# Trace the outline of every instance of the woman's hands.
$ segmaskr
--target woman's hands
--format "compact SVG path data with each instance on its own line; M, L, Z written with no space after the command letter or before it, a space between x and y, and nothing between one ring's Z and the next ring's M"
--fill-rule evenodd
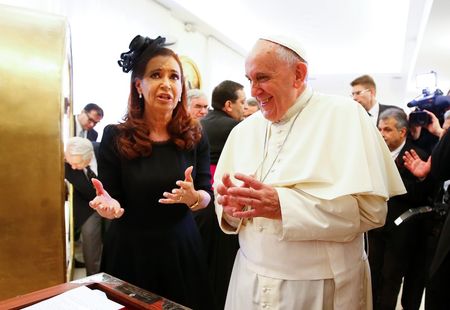
M202 199L201 194L195 190L192 176L193 166L189 166L185 171L185 177L184 181L179 180L175 183L180 188L174 188L171 193L167 192L162 193L165 198L159 199L159 203L168 204L183 203L190 207L194 205Z
M124 209L120 207L119 202L111 197L104 189L102 183L98 179L92 178L92 182L96 190L97 195L93 200L89 202L89 205L98 212L100 216L110 219L120 218L124 214Z

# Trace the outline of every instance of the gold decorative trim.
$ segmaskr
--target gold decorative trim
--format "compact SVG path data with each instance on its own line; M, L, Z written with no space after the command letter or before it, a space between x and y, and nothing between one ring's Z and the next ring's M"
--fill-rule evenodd
M202 85L201 75L197 65L196 64L192 59L187 56L180 56L180 60L182 64L185 78L185 82L187 89L201 89Z

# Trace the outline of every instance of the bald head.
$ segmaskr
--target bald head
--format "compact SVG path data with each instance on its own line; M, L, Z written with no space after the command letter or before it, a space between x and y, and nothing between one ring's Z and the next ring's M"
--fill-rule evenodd
M306 87L307 65L295 52L284 46L264 39L260 39L256 43L246 59L245 65L246 75L251 83L251 95L258 100L262 113L266 119L275 122L281 120L287 111L295 102Z

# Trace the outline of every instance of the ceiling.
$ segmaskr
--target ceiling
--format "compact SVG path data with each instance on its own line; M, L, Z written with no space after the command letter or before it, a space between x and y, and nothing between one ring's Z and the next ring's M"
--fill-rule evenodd
M429 72L434 69L438 74L439 86L446 92L450 85L450 62L448 58L450 50L450 23L447 15L450 11L450 1L446 0L317 0L313 1L295 0L274 1L270 0L212 0L208 1L194 0L155 0L160 4L169 9L175 17L185 22L192 30L201 32L208 36L212 36L226 44L244 56L260 34L282 34L297 37L303 44L308 52L310 79L319 85L329 85L325 88L333 90L333 85L343 92L348 93L348 84L354 77L364 74L371 75L399 100L417 95L421 91L416 89L415 80L416 74Z

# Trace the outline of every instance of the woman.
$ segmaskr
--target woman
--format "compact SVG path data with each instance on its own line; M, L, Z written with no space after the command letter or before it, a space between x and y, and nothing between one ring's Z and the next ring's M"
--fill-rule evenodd
M105 187L98 180L92 179L97 191L97 196L90 204L102 216L113 220L105 237L102 264L102 271L141 287L179 303L197 309L213 309L200 236L191 212L206 207L211 199L208 144L197 121L192 120L187 112L186 95L181 64L178 56L164 45L165 39L160 37L154 40L137 35L130 44L130 51L122 54L119 63L124 72L132 71L128 109L124 122L118 125L110 125L105 128L99 151L99 176Z

